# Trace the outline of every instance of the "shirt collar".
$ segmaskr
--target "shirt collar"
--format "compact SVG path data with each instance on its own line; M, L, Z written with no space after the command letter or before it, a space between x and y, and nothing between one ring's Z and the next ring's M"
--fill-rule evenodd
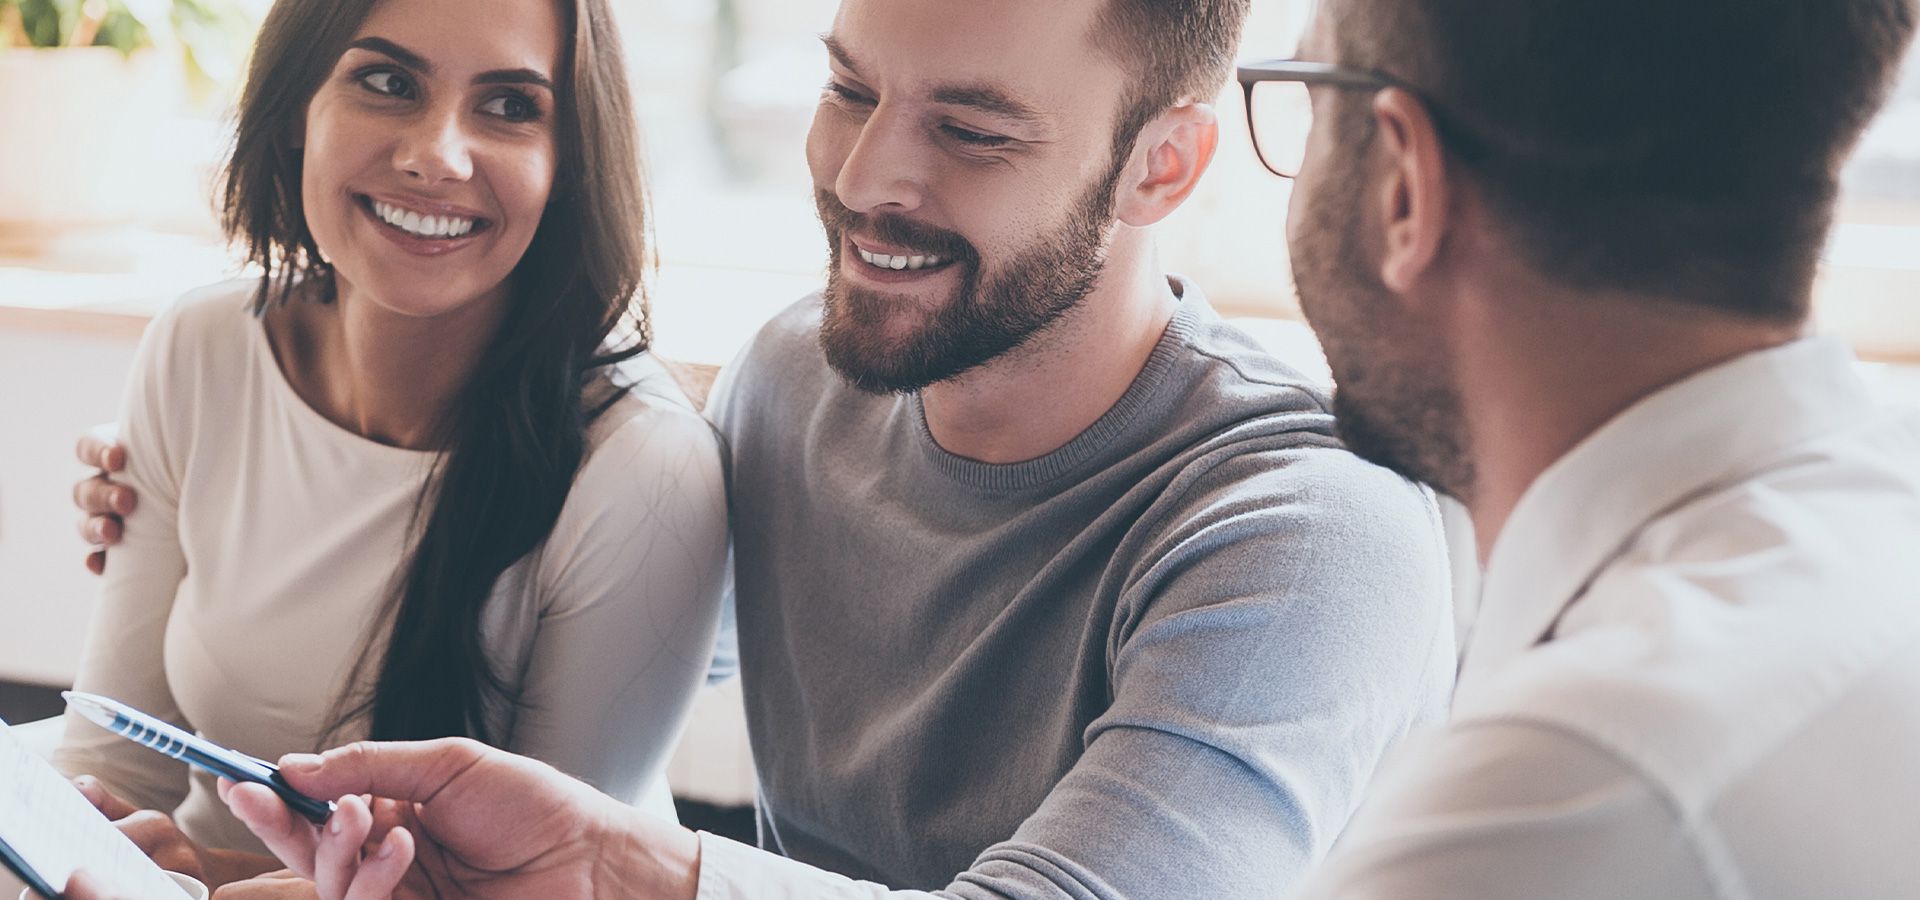
M1705 491L1753 474L1787 449L1859 421L1875 406L1845 343L1833 338L1809 338L1748 354L1671 384L1622 411L1548 468L1525 490L1490 553L1478 621L1466 650L1458 691L1467 698L1486 676L1540 641L1585 586L1648 522Z

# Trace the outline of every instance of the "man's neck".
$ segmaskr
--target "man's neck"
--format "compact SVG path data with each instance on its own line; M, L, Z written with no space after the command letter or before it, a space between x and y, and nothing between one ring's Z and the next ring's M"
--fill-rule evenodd
M1804 333L1804 324L1756 324L1674 303L1634 298L1567 297L1524 301L1535 306L1530 314L1516 314L1512 293L1503 302L1466 304L1467 309L1486 311L1486 315L1464 317L1456 337L1461 395L1477 478L1467 502L1475 527L1481 564L1485 565L1503 528L1526 491L1547 469L1618 414L1661 389L1743 355L1790 342Z
M1097 421L1121 399L1146 364L1170 322L1178 302L1145 233L1124 231L1117 239L1097 287L1073 311L1018 350L964 376L924 388L922 400L929 429L940 447L961 457L992 464L1010 464L1037 459L1064 446Z

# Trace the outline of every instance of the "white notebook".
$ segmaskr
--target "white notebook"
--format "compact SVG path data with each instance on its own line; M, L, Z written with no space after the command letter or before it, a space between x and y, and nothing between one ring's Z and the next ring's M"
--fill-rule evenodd
M54 889L62 889L74 871L84 869L111 895L160 900L185 900L186 896L163 871L126 838L56 769L22 745L6 724L0 720L0 840Z

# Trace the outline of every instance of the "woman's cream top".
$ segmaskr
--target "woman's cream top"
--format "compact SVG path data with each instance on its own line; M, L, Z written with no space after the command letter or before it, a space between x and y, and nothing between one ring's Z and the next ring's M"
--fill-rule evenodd
M258 758L318 749L342 689L377 673L353 670L371 627L384 642L388 602L406 555L410 517L435 454L385 446L340 428L303 402L282 375L261 321L247 309L254 282L233 282L194 292L155 320L142 341L126 394L121 433L139 503L110 559L77 680L78 689L110 696ZM555 526L544 543L502 575L483 617L483 638L517 702L489 723L499 742L663 816L673 816L662 772L713 654L727 554L726 500L717 439L656 362L642 356L622 372L638 385L591 426L588 452ZM187 834L207 845L260 851L261 846L217 799L212 778L70 715L56 762L69 775L94 774L129 802L173 813ZM364 736L361 722L334 742Z

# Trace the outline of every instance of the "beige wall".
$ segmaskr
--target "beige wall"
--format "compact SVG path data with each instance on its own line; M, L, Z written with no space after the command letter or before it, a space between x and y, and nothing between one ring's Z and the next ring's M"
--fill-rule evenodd
M0 680L68 684L77 665L80 643L93 600L94 580L85 570L70 499L72 483L85 472L73 459L73 442L85 428L115 419L122 387L143 324L140 320L110 316L31 312L0 308L0 523Z

